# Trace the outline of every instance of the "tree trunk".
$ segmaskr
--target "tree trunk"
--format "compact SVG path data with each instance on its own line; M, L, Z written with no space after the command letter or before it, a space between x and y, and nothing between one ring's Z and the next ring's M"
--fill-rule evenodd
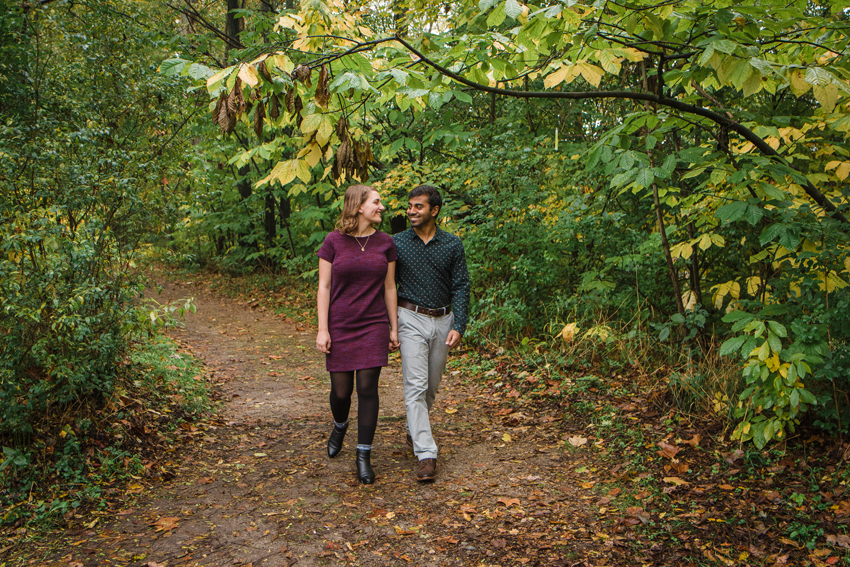
M226 17L225 30L227 37L231 40L233 45L237 45L239 33L243 31L244 27L244 20L240 15L238 18L234 11L243 8L242 0L226 0L227 4L227 13ZM225 44L225 60L229 60L229 52L231 48L231 42Z

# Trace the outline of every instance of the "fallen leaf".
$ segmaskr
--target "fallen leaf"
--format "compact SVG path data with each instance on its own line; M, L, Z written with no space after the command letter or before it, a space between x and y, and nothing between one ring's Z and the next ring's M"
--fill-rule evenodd
M495 539L491 540L491 546L495 547L496 548L505 548L507 543L505 539L502 539L498 538L500 539Z
M841 547L850 549L850 535L844 534L840 534L836 535L827 535L827 543Z
M455 408L449 408L445 410L445 413L450 414L458 413L456 412L459 411Z
M507 433L504 433L502 436L502 440L506 442L510 442L512 439L511 435Z
M253 457L260 458L267 457L267 454L263 453L254 453Z
M503 504L507 507L511 506L512 504L518 506L520 505L520 500L517 498L508 498L504 497L506 498L501 498L497 499L497 502L499 502Z
M568 442L572 445L576 447L582 446L586 444L588 441L588 439L583 437L577 436L573 436L568 439Z
M663 450L655 452L660 456L671 459L680 451L680 448L673 445L668 444L664 442L659 442L658 445Z
M202 477L198 479L198 484L200 484L204 485L213 483L216 480L212 477Z
M595 481L591 482L581 482L580 485L583 489L589 489L593 487L596 483Z
M678 477L664 477L663 480L664 482L678 486L688 485L689 483L686 481Z
M148 525L156 528L154 532L167 531L171 531L176 528L178 523L180 519L179 517L164 517L157 520L157 521Z
M734 490L734 487L728 484L722 484L718 486L720 489L727 490Z

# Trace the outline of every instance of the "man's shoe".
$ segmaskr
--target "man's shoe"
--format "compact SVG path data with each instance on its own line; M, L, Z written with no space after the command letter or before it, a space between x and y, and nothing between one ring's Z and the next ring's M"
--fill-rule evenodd
M408 432L406 435L406 443L409 447L413 448L414 444L411 436Z
M359 481L363 484L372 484L375 478L375 474L371 466L370 459L371 451L359 450L356 450L356 464Z
M432 480L436 477L436 458L426 458L419 461L418 469L416 475L416 480L420 482Z
M332 458L336 456L340 451L342 447L344 438L347 431L347 427L342 429L337 428L335 424L334 427L328 439L327 448L328 456Z

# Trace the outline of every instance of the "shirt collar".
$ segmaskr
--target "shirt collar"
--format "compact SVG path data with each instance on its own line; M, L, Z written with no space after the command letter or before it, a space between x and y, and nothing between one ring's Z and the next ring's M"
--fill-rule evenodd
M441 239L441 235L446 231L443 231L437 227L434 235L429 242L439 242ZM421 239L416 233L413 227L411 227L408 229L410 233L410 238L421 241Z

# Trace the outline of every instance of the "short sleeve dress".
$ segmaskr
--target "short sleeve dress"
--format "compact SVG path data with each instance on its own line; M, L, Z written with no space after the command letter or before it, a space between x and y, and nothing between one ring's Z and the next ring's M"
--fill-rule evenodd
M330 353L326 355L326 369L330 372L340 372L387 366L388 356L390 334L389 323L384 295L384 285L389 263L397 260L396 248L392 238L384 232L377 231L368 237L357 238L335 230L327 235L316 256L333 264L328 320L328 328L331 341Z

